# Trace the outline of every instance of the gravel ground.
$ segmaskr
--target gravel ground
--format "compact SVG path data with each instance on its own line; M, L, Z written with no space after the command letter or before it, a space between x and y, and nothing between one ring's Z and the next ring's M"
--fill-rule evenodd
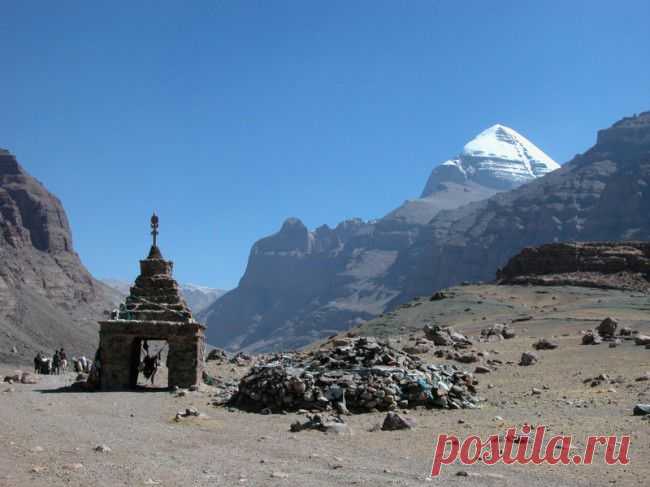
M420 409L408 413L417 419L418 428L411 431L369 431L383 420L383 414L375 413L345 418L353 434L335 435L313 431L289 432L290 423L305 418L295 413L265 416L209 406L210 391L193 392L182 398L165 391L96 393L58 392L73 376L43 377L38 385L0 384L0 486L149 486L330 486L334 485L411 486L443 484L455 486L601 486L648 486L650 446L650 420L632 416L632 407L639 402L650 402L650 381L634 381L638 377L650 371L650 351L626 341L618 347L579 345L584 322L568 319L559 321L557 312L551 310L553 320L532 329L530 321L514 323L519 335L513 340L477 345L475 349L489 352L491 358L516 362L537 337L555 338L560 344L560 349L540 352L540 362L534 366L502 365L497 371L480 376L479 392L487 399L481 410L444 411ZM592 466L449 465L436 480L427 479L432 460L434 436L440 433L488 436L525 423L548 425L553 433L573 434L581 446L587 434L631 434L631 463L626 466L606 466L597 460ZM589 387L582 380L603 373L624 378L622 383ZM225 377L242 375L247 368L211 365L211 373ZM176 411L193 406L208 417L173 421ZM628 310L623 314L639 329L649 334L650 326ZM13 366L0 366L0 375L12 372ZM98 445L107 445L109 452L94 451ZM532 387L541 388L541 394L532 394ZM466 471L469 476L457 476L458 471Z

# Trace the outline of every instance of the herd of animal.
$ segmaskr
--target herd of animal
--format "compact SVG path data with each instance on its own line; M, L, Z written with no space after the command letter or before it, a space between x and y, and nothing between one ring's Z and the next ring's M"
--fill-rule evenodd
M49 375L66 373L69 363L63 347L61 350L57 350L52 357L46 356L43 352L39 352L34 359L34 370L36 374ZM93 362L84 356L72 358L72 362L75 372L82 373L89 373Z

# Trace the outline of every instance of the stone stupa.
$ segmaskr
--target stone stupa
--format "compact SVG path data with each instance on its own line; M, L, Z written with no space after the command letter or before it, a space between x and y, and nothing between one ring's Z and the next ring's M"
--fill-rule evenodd
M100 322L100 337L99 352L101 389L108 390L135 388L137 384L143 341L165 340L168 345L167 363L168 371L168 387L188 388L201 382L204 366L204 337L205 327L194 320L191 311L180 294L179 286L172 276L173 262L165 260L157 244L158 218L155 213L151 219L153 243L147 258L140 261L140 273L123 304L113 314L112 319Z

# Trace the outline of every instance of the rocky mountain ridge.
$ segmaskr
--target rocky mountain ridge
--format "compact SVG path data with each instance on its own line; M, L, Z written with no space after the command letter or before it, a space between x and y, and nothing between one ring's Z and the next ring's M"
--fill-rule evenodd
M247 267L238 287L225 295L197 317L208 324L207 338L210 343L230 349L263 350L293 348L349 327L383 312L401 294L407 274L391 282L392 272L400 256L431 231L428 223L437 213L487 198L506 188L515 187L528 178L534 178L559 166L537 147L515 131L501 125L495 125L468 143L452 168L449 161L434 168L423 193L425 197L409 201L383 218L370 222L354 219L343 222L334 228L324 225L311 232L298 218L287 218L279 232L256 242L251 250Z
M418 241L401 255L392 270L390 281L397 282L405 275L409 276L397 301L466 281L491 281L496 271L523 248L552 242L650 240L650 221L647 210L650 206L650 111L619 121L609 128L599 131L595 145L557 170L523 186L456 210L440 212L430 223L430 232L420 232Z

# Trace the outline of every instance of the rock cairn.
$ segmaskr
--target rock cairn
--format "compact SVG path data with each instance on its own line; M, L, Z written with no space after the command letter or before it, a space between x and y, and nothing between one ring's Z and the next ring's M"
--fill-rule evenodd
M410 408L420 405L431 407L457 409L478 407L475 385L478 383L471 374L452 365L439 365L425 364L419 359L369 337L333 339L331 348L323 348L312 353L275 355L269 361L254 366L248 375L241 379L238 391L229 403L235 406L255 411L268 410L275 412L302 409L316 411L336 410L341 414Z

